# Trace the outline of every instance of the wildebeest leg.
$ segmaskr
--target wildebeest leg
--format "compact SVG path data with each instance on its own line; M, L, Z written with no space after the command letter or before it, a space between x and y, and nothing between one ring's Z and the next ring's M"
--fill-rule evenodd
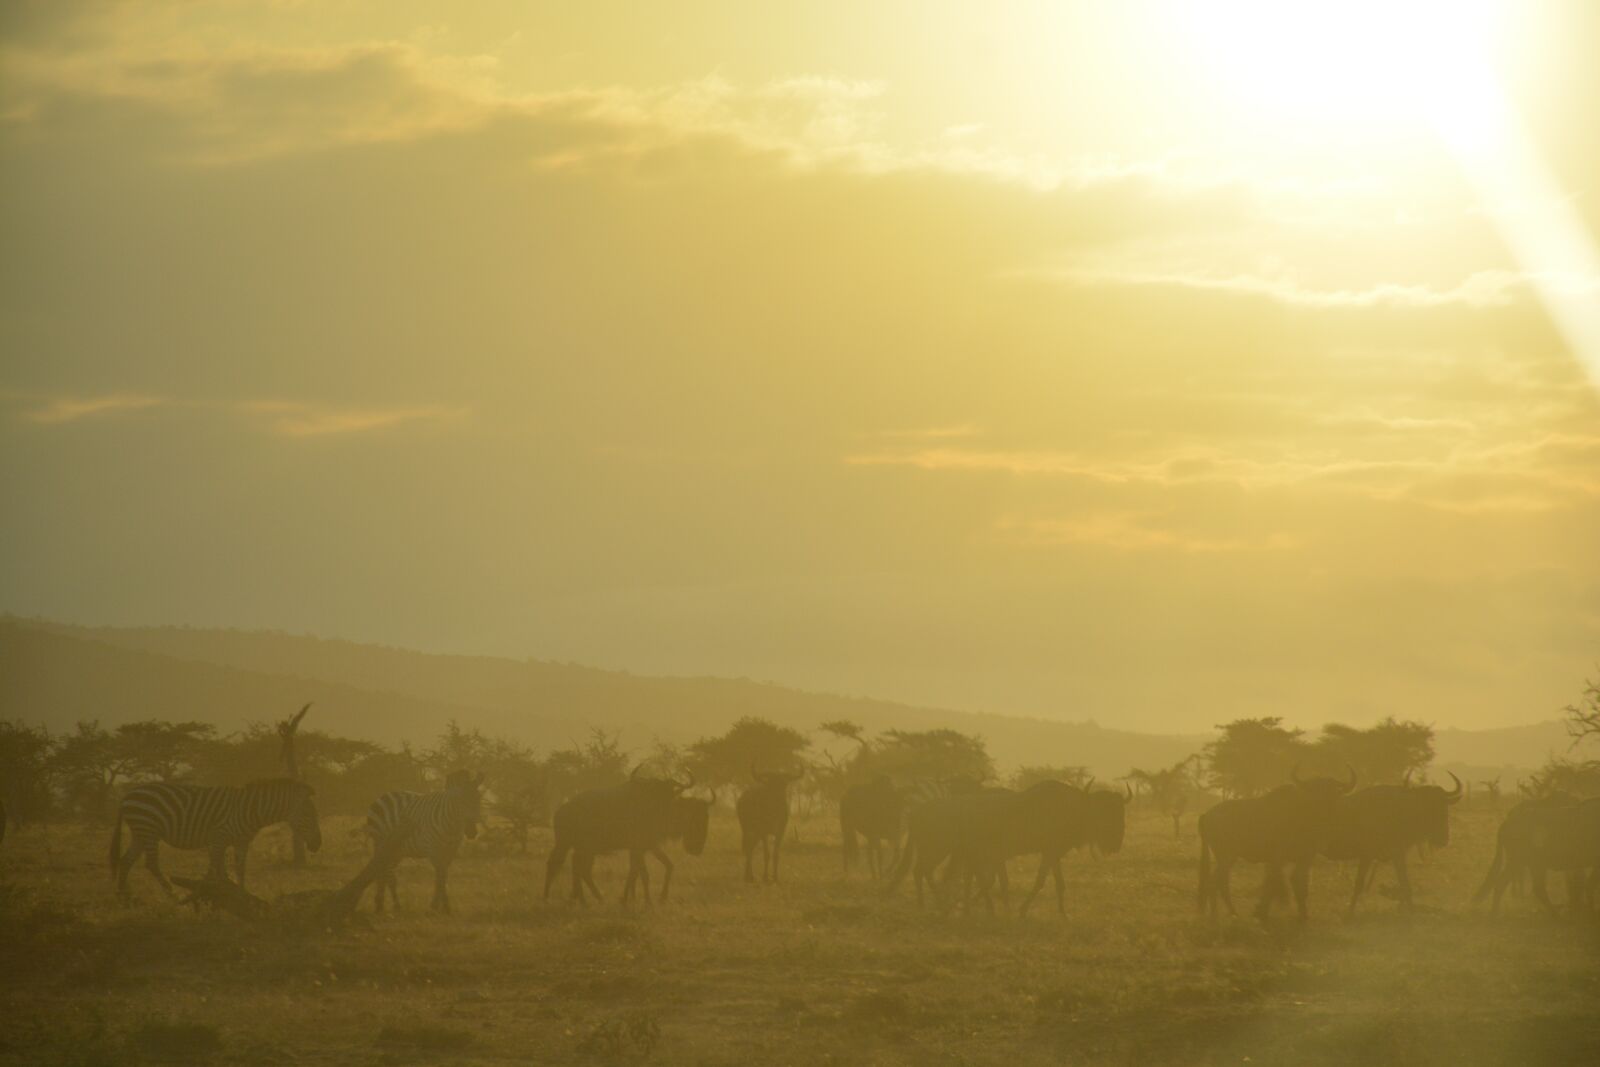
M555 844L547 861L546 878L544 889L544 899L549 900L552 885L557 877L570 849L568 844L559 840Z
M1547 881L1547 869L1541 865L1530 865L1530 870L1534 895L1539 902L1552 917L1558 913L1548 894Z
M1258 904L1254 912L1255 918L1262 922L1267 922L1272 902L1280 895L1284 895L1282 864L1277 862L1268 862L1265 866Z
M1373 861L1367 858L1360 859L1352 893L1347 910L1347 917L1353 917L1356 911L1357 903L1365 888L1370 874L1375 865Z
M1393 863L1402 910L1409 912L1413 907L1413 897L1412 888L1410 883L1405 850L1403 848L1394 858Z
M763 883L772 881L772 844L769 840L768 836L764 834L761 838L761 846L763 854Z
M744 856L744 879L746 883L755 883L753 872L753 856L756 844L756 839L749 831L745 831L741 843Z
M1303 924L1308 922L1309 916L1308 910L1310 859L1306 859L1298 862L1293 866L1292 885L1296 901L1299 922Z
M674 865L668 856L658 845L650 849L650 854L660 861L664 868L663 881L660 897L660 901L666 901L674 869ZM646 874L645 889L645 895L648 900L648 877ZM641 868L643 864L641 859Z
M1032 903L1041 889L1047 876L1051 869L1047 858L1042 856L1033 886L1021 903L1019 910L1019 917L1025 917ZM1061 884L1060 876L1059 858L1057 858L1054 870L1058 892L1058 904Z
M1230 917L1237 917L1237 912L1231 897L1231 872L1234 861L1234 857L1217 855L1213 878L1214 882L1211 913L1214 918L1217 914L1216 902L1219 898L1227 909Z
M772 882L777 883L779 879L779 868L783 835L781 833L774 838L772 852Z

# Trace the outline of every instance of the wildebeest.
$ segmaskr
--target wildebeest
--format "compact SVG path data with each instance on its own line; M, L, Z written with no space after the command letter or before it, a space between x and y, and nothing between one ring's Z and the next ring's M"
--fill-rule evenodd
M460 770L451 773L440 790L426 793L398 790L381 795L369 808L364 829L377 851L393 838L398 838L398 845L392 850L399 857L428 858L435 871L435 893L430 908L448 913L450 909L447 888L448 872L463 839L476 838L481 817L481 787L484 777ZM398 859L376 878L375 910L382 912L385 890L398 910L397 879Z
M1000 795L1014 795L1014 791L996 786L953 795L939 796L913 807L907 815L904 845L884 891L886 895L892 893L910 872L913 876L918 906L924 905L924 887L932 885L934 874L955 852L961 840L960 826L967 810L981 798ZM953 867L948 875L955 874Z
M914 874L919 907L938 867L948 859L947 882L960 880L967 898L973 887L991 907L990 888L997 880L1006 891L1005 860L1018 856L1036 854L1042 857L1034 885L1020 909L1024 915L1049 875L1054 877L1059 911L1064 912L1064 883L1059 862L1068 851L1086 845L1111 854L1122 845L1126 802L1132 797L1106 791L1089 792L1058 781L1045 781L1021 791L993 787L940 798L913 809L908 819L908 832L904 852L892 875L888 891L893 891L909 872Z
M602 897L592 878L593 861L596 856L626 849L631 858L623 896L624 903L631 899L636 885L642 883L646 901L650 900L645 854L654 855L665 867L661 899L667 899L674 866L660 846L669 839L681 838L689 855L700 855L706 842L711 801L688 798L681 795L695 784L692 774L687 782L642 777L637 770L629 780L618 785L585 791L568 799L556 811L553 818L555 841L548 863L544 893L546 900L569 851L572 855L573 900L584 902L583 889L586 885L597 901Z
M147 867L170 897L175 895L171 884L162 872L157 857L161 841L179 849L208 849L210 856L209 877L223 879L226 848L233 847L239 886L245 885L246 856L252 840L263 827L286 821L314 853L321 845L320 825L311 787L299 779L277 778L248 783L243 787L158 783L135 786L122 797L110 845L110 864L120 898L128 900L128 874L142 853ZM126 853L121 853L122 825L126 822L132 838Z
M1493 891L1492 911L1498 913L1503 892L1526 874L1531 876L1535 896L1548 911L1555 913L1545 885L1546 872L1553 869L1567 873L1569 908L1575 913L1587 908L1591 891L1587 872L1600 864L1600 797L1583 800L1563 791L1554 791L1520 802L1508 812L1497 833L1497 850L1488 873L1474 896L1475 904Z
M1438 786L1376 785L1357 790L1341 798L1336 805L1334 822L1321 850L1330 859L1360 861L1347 914L1353 915L1360 896L1369 884L1376 864L1386 862L1393 864L1402 908L1411 909L1412 893L1405 859L1411 846L1423 844L1440 849L1449 842L1449 808L1463 799L1463 785L1452 772L1455 789L1448 791Z
M1256 797L1230 799L1215 806L1200 817L1199 909L1216 917L1218 897L1231 914L1236 914L1231 898L1229 880L1233 864L1240 860L1264 863L1267 868L1255 917L1265 922L1274 898L1283 894L1283 866L1292 864L1292 886L1301 922L1308 920L1309 871L1312 861L1333 827L1338 800L1353 791L1357 780L1353 769L1346 784L1327 777L1302 779L1295 768L1292 782Z
M754 882L753 856L758 843L763 853L763 882L777 882L780 852L789 817L788 786L803 777L803 772L761 772L752 767L751 772L756 783L741 792L736 804L736 812L741 828L746 882Z
M1062 858L1077 847L1089 846L1102 855L1120 852L1125 830L1125 808L1132 799L1131 786L1122 794L1106 790L1089 791L1049 779L1019 792L1007 794L994 793L969 805L958 820L956 852L952 862L958 866L992 911L991 884L1003 880L1006 860L1020 856L1039 854L1040 862L1033 887L1023 901L1018 913L1025 916L1048 876L1054 878L1059 914L1065 915Z
M859 851L858 836L866 842L869 869L873 878L881 878L885 870L882 854L886 844L888 852L888 865L894 865L899 851L905 810L904 797L887 775L879 775L872 782L850 786L842 796L839 809L844 869L848 872L857 862Z

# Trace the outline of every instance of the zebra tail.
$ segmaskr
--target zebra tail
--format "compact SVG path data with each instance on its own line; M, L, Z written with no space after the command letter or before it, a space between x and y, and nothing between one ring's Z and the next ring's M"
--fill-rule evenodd
M123 817L119 807L112 836L110 840L109 861L111 876L115 879L121 855L121 848Z

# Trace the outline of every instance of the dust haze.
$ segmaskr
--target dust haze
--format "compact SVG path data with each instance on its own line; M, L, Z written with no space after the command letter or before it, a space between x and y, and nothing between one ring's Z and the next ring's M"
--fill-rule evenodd
M522 3L16 0L0 10L0 940L0 1064L1561 1063L1600 1060L1600 262L1599 11L1582 0L918 4Z

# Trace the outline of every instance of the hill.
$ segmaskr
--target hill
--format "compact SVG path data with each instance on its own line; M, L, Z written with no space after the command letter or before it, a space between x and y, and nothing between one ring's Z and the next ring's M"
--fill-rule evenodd
M89 628L10 618L0 622L0 715L65 729L80 719L98 719L108 725L145 718L205 719L226 730L277 718L308 700L315 701L318 728L389 743L427 741L450 719L545 748L566 746L593 726L621 731L625 745L641 749L656 739L679 743L722 731L740 716L757 715L810 734L825 720L846 718L870 730L948 728L983 736L1003 769L1026 763L1084 764L1103 778L1124 773L1131 766L1159 767L1181 759L1203 743L1199 737L1151 735L1075 723L971 713L803 691L747 679L648 677L569 664L429 653L282 633L180 628Z

